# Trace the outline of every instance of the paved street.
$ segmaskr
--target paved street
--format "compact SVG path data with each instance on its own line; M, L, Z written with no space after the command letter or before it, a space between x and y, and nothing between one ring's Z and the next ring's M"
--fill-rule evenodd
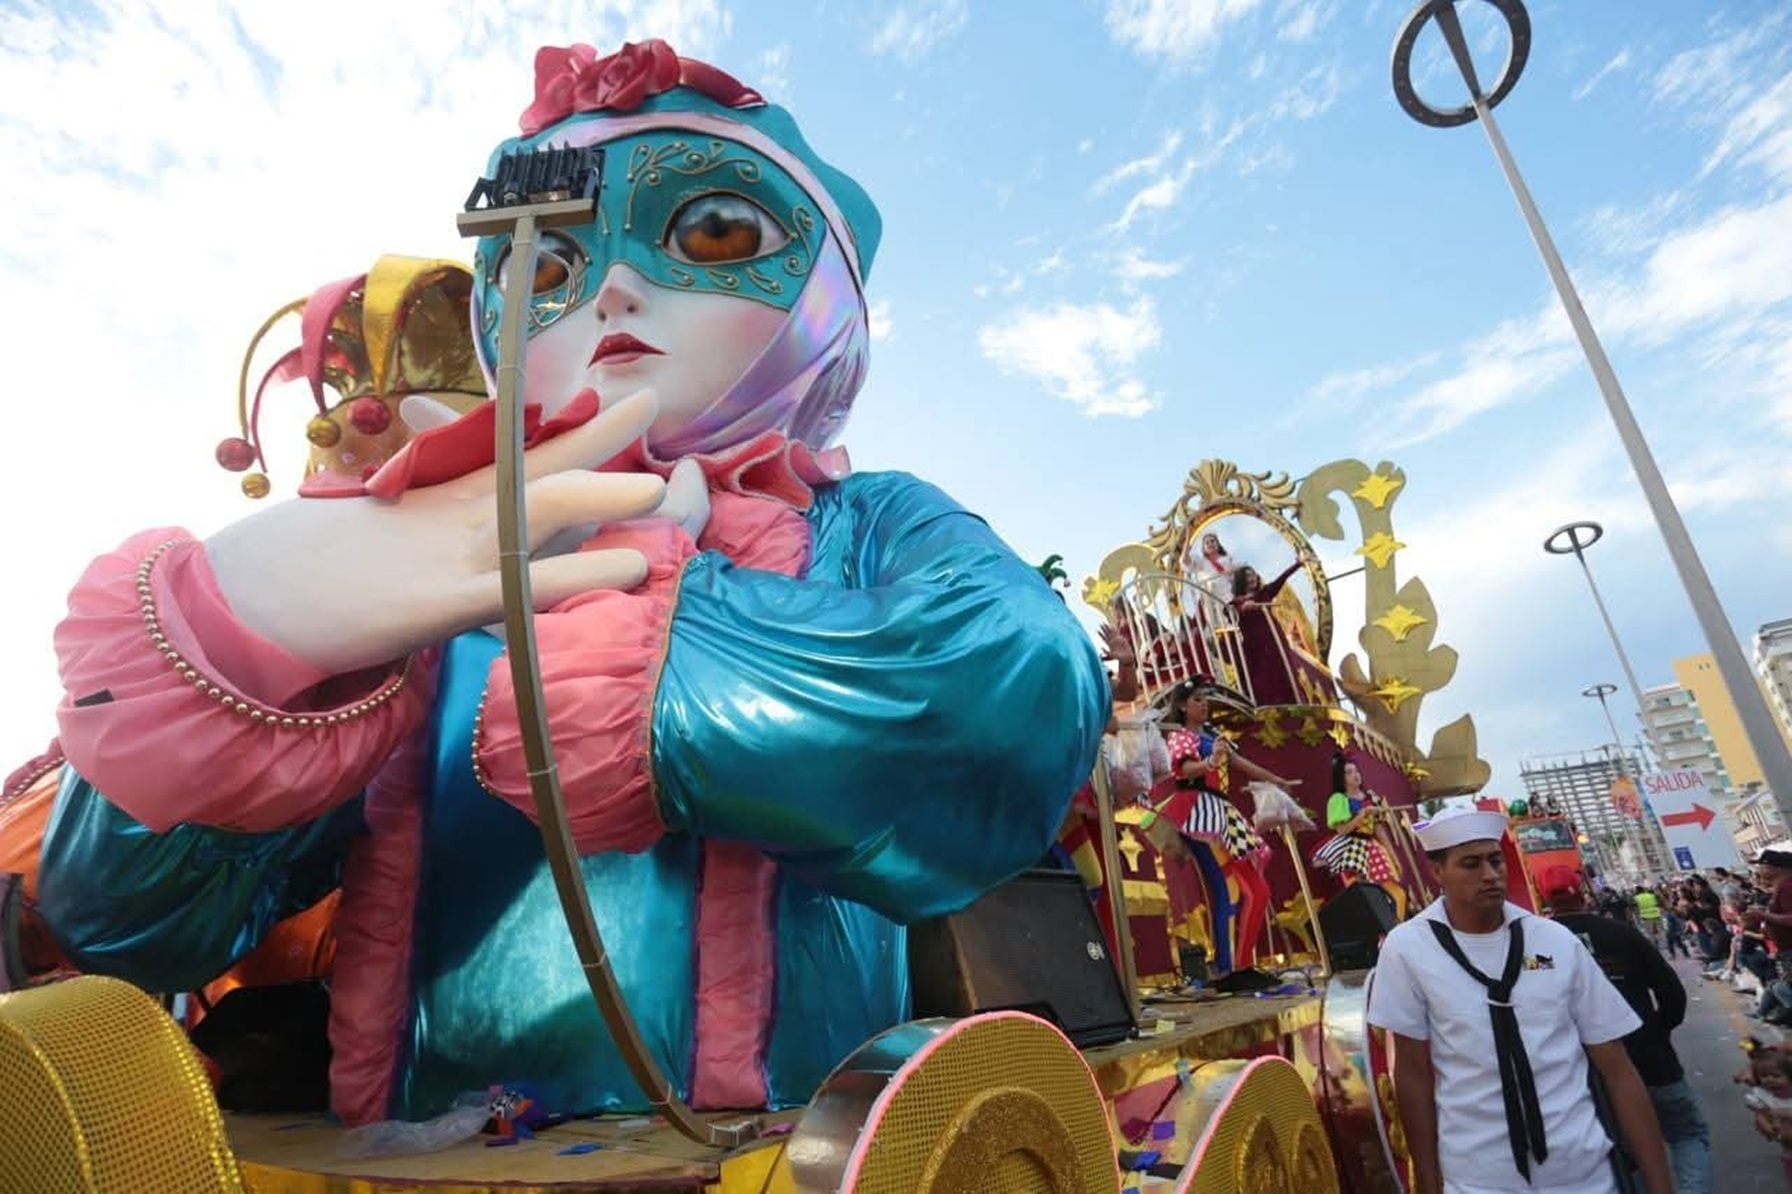
M1702 979L1696 966L1676 958L1675 963L1690 996L1686 1023L1674 1034L1674 1043L1687 1071L1688 1079L1701 1099L1711 1130L1717 1190L1724 1194L1785 1194L1787 1187L1775 1146L1755 1133L1742 1100L1744 1089L1730 1080L1745 1061L1737 1043L1750 1033L1768 1038L1776 1031L1745 1018L1743 1012L1753 1004L1726 985Z

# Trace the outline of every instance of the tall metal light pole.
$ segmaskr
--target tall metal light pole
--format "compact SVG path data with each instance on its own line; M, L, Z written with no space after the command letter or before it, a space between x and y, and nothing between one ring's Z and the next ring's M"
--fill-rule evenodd
M1649 866L1658 873L1674 869L1669 863L1665 844L1652 808L1642 793L1638 776L1632 776L1623 741L1610 708L1608 698L1618 691L1617 685L1605 682L1588 686L1581 695L1599 700L1612 735L1613 765L1619 777L1632 784L1640 819L1646 829L1642 835L1644 857Z
M1623 769L1623 752L1622 739L1610 710L1607 698L1617 691L1617 685L1603 682L1588 687L1581 692L1584 697L1595 698L1600 703L1612 735L1613 748L1618 752L1619 767Z
M1486 0L1505 18L1512 44L1504 69L1489 92L1482 89L1456 8L1459 0L1423 0L1408 19L1396 40L1392 62L1393 91L1404 110L1421 124L1450 128L1478 120L1486 133L1589 364L1724 681L1780 811L1792 825L1792 761L1731 626L1566 269L1491 113L1493 108L1512 91L1528 57L1531 38L1530 18L1522 0ZM1434 18L1468 89L1470 104L1450 111L1433 108L1418 95L1411 78L1411 56L1419 34Z
M1590 521L1580 521L1562 526L1551 533L1543 544L1545 551L1557 555L1573 555L1579 564L1631 691L1645 734L1653 745L1653 738L1645 712L1643 694L1635 673L1585 557L1585 552L1604 536L1602 524ZM1617 733L1614 721L1613 726L1614 741L1621 744L1622 736ZM1607 716L1610 721L1610 712L1607 706ZM1590 691L1582 695L1592 695Z

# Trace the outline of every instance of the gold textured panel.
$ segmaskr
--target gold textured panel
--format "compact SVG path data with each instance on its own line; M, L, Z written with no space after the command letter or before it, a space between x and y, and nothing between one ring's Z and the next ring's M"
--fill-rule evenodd
M1340 1180L1318 1111L1309 1088L1293 1065L1279 1057L1219 1062L1202 1067L1194 1076L1196 1102L1210 1108L1198 1148L1176 1186L1177 1194L1338 1194Z
M994 1013L955 1022L929 1021L895 1030L867 1044L829 1078L790 1144L798 1190L842 1187L856 1194L1116 1194L1120 1184L1105 1105L1087 1065L1065 1037L1046 1022L1017 1013ZM864 1107L850 1145L844 1131L837 1137L840 1153L826 1138L803 1138L834 1118L826 1104ZM923 1025L933 1035L892 1070L887 1043ZM805 1167L803 1156L821 1159Z
M239 1192L242 1188L206 1075L182 1032L152 999L128 984L108 978L85 977L0 997L0 1091L4 1091L5 1114L0 1116L0 1194L56 1194L99 1191Z

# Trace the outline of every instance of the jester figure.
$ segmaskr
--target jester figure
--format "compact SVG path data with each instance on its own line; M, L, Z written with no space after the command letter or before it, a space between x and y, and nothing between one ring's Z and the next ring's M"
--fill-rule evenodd
M1312 861L1338 878L1346 887L1363 880L1382 886L1393 900L1400 918L1405 919L1406 899L1398 868L1389 850L1378 838L1377 831L1389 811L1385 800L1364 785L1360 766L1354 758L1342 752L1334 757L1332 772L1333 791L1327 803L1326 825L1335 835L1313 852Z
M1234 767L1253 779L1287 789L1300 782L1280 777L1232 750L1229 742L1209 727L1210 699L1217 692L1210 678L1198 676L1182 682L1172 691L1165 729L1173 779L1154 793L1157 812L1174 829L1199 868L1211 916L1215 961L1222 974L1254 967L1258 945L1267 927L1272 894L1265 873L1270 848L1243 813L1226 797L1229 773ZM1231 896L1234 884L1239 895L1236 903Z
M854 474L834 443L866 371L865 282L881 227L867 194L810 149L790 116L725 74L651 41L602 57L586 45L541 50L521 133L496 153L554 145L602 147L596 220L551 232L533 275L512 267L504 237L480 242L470 286L471 339L489 384L506 288L529 287L526 385L531 566L548 715L588 894L644 1039L681 1093L702 1108L800 1104L837 1060L906 1014L904 922L954 911L1042 857L1094 758L1110 702L1098 655L1061 600L977 518L908 474ZM196 989L249 953L280 922L339 888L330 1016L332 1104L347 1123L431 1115L490 1083L529 1082L543 1104L565 1111L640 1108L644 1100L589 1001L535 830L511 669L500 639L490 403L461 416L414 393L402 413L423 431L379 467L264 508L202 541L179 529L146 530L91 564L55 637L66 694L58 709L59 786L42 837L36 911L70 962L163 992Z

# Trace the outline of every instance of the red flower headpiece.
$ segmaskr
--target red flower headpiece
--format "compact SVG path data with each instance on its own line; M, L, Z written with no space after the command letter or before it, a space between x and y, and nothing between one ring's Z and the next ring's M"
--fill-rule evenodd
M535 58L536 89L534 102L521 114L520 127L528 137L573 114L603 111L632 112L649 98L685 86L724 106L742 108L764 105L764 98L723 71L699 61L679 57L664 40L652 39L639 43L626 43L616 53L600 58L593 46L581 43L566 47L542 47Z

